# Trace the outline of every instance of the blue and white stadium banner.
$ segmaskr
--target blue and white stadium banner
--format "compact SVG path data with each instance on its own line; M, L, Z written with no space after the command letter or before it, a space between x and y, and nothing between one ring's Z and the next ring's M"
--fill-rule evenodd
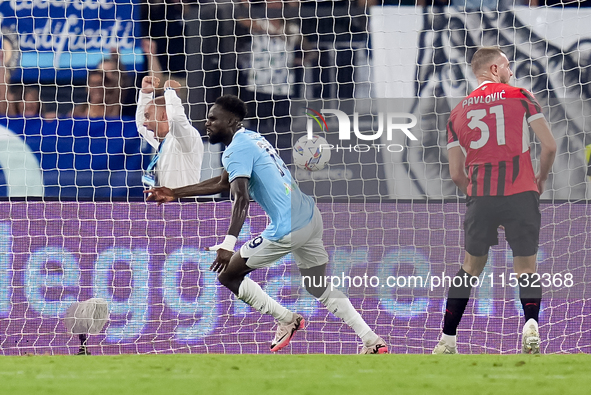
M144 195L141 180L142 171L150 160L151 148L141 142L133 119L121 120L100 120L66 119L47 121L36 118L0 118L0 197L20 197L27 196L93 199L130 198L140 198Z
M0 118L0 197L40 197L91 200L131 200L144 198L144 186L141 181L143 170L147 168L154 153L152 147L139 136L134 119L126 117L122 120L116 119L71 119L43 120L39 118L24 118ZM206 179L219 175L221 171L221 154L220 145L211 145L206 141L202 166L201 179Z
M140 7L137 0L31 0L27 1L5 0L0 2L0 22L2 29L2 42L9 41L11 52L10 66L14 68L10 80L27 83L48 82L69 82L85 78L87 70L95 67L115 49L120 54L123 62L128 70L144 71L144 60L140 46L140 40L134 39L141 35L138 20Z

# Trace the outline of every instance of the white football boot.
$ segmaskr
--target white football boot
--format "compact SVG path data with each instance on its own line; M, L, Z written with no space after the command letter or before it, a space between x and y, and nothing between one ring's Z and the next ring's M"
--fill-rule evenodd
M526 323L523 328L522 337L522 354L540 354L540 338L538 328L538 323L533 319L529 319Z
M271 345L271 351L276 352L287 346L297 331L304 328L305 324L305 320L300 314L293 313L293 319L291 323L285 324L278 323L276 333Z
M385 342L382 338L378 338L374 343L368 346L363 346L362 350L361 350L360 354L384 354L388 353L388 348Z
M432 354L460 354L457 350L457 345L453 346L454 345L451 345L443 339L441 339L436 346L432 352Z

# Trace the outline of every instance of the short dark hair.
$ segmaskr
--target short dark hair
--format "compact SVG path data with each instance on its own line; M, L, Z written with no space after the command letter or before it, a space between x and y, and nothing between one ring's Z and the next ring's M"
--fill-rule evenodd
M216 100L215 104L220 106L226 111L230 112L234 115L241 121L246 117L247 113L247 107L245 103L241 99L234 95L223 95Z
M504 55L504 53L499 47L493 46L491 47L482 47L477 50L474 54L471 60L471 66L472 70L475 75L484 67L488 66L494 61L501 55Z

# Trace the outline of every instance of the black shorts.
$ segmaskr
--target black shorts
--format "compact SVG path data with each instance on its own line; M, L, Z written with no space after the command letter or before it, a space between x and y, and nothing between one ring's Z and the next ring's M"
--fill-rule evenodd
M512 250L514 256L529 256L537 254L539 242L539 234L541 226L541 216L539 208L539 193L532 191L529 191L509 196L489 196L467 197L467 208L464 222L465 240L466 251L473 256L483 256L487 254L490 246L498 244L498 228L501 224L505 229L506 239Z

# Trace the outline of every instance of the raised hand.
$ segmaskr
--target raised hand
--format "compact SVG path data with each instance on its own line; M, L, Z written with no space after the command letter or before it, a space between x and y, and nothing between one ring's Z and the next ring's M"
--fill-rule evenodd
M149 94L153 93L159 86L160 82L160 78L153 76L147 76L142 79L142 93Z
M165 82L163 87L164 89L168 88L172 88L178 93L181 87L181 85L178 81L171 79L170 79Z

